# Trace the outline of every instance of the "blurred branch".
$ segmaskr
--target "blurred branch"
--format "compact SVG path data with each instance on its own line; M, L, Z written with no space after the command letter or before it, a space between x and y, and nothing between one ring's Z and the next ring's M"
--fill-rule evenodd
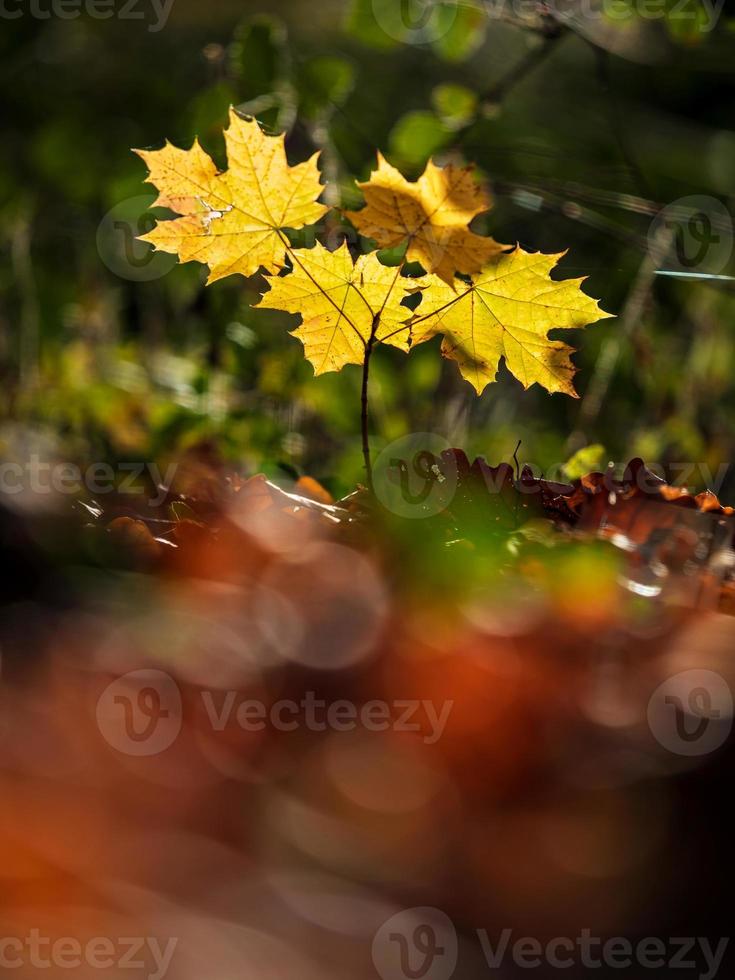
M511 198L518 206L533 210L546 210L571 220L577 221L595 230L612 236L639 249L646 247L646 238L593 210L584 206L564 195L542 189L539 185L510 182L499 180L493 182L493 188L497 194Z
M612 191L585 186L573 181L546 178L540 186L550 188L552 193L592 203L648 216L654 216L663 208L660 203L646 198L622 192Z
M654 237L641 264L635 281L628 296L615 333L603 342L590 382L580 407L576 431L569 437L568 448L573 451L585 444L587 432L597 419L611 382L623 344L627 343L641 320L650 297L658 268L669 250L675 233L672 227L661 226Z
M480 97L480 104L478 114L483 114L502 101L518 83L522 81L547 59L558 43L565 35L561 26L556 23L554 33L545 34L543 42L535 45L527 51L525 55Z
M11 258L14 277L20 294L21 306L19 322L19 383L22 388L34 387L38 378L39 365L40 317L38 297L33 270L31 247L32 222L28 212L24 211L17 218L13 228L11 243Z
M455 142L459 143L478 121L490 114L510 93L516 85L522 81L544 62L555 48L560 39L567 35L563 26L550 18L544 21L542 28L517 23L516 26L542 34L543 41L529 49L505 74L480 95L477 108L472 118L463 126L456 131Z

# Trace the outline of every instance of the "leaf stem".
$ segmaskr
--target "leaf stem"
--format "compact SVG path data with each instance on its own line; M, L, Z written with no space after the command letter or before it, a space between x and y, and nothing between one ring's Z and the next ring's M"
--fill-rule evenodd
M377 334L381 318L391 294L405 266L405 254L403 259L397 267L395 277L380 309L374 314L369 338L365 344L365 355L363 363L361 401L361 420L362 448L365 467L367 485L372 495L374 489L369 439L369 374L370 360L375 343L378 342Z
M464 292L459 293L449 301L437 309L411 320L401 327L389 334L383 339L386 340L401 332L405 329L412 329L418 324L450 308L474 289L474 284L467 288Z
M350 283L366 304L373 315L369 338L365 340L355 324L337 305L329 294L322 289L300 260L296 251L279 228L278 233L287 253L293 262L298 265L307 276L331 303L357 335L364 347L365 351L362 367L361 406L361 427L362 447L366 476L366 482L371 495L374 489L369 434L369 378L370 362L374 346L382 339L378 335L382 315L394 288L405 266L405 256L396 269L395 277L378 311L374 312L363 295L354 283ZM409 327L403 327L395 331L391 335Z
M374 493L374 489L369 436L369 373L371 356L375 341L375 337L379 322L379 314L376 314L373 320L371 334L365 346L365 354L362 371L361 408L361 421L362 447L366 476L367 485L370 493Z
M365 344L365 340L355 324L334 301L327 291L321 288L309 271L300 260L297 254L298 250L293 248L287 238L280 229L276 230L285 248L287 255L301 268L304 273L330 303L351 328L359 339L361 343Z

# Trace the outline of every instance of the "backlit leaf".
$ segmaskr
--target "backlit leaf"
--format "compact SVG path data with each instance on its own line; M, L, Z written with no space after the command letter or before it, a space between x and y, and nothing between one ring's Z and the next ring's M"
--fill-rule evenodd
M490 208L492 203L489 193L475 181L472 167L460 168L450 165L440 169L431 160L417 182L410 182L379 153L377 170L373 172L369 181L359 185L365 194L366 208L356 212L347 212L347 216L364 236L375 240L381 248L392 247L408 240L407 258L420 262L428 272L437 273L448 285L453 282L455 273L473 274L477 272L496 254L506 247L488 237L482 237L470 231L468 226L474 217Z
M179 149L169 144L157 151L136 150L151 170L147 180L160 190L155 205L168 208L183 216L173 220L159 222L152 232L141 237L158 249L178 255L181 262L197 260L210 266L209 283L232 274L252 275L261 267L276 273L284 264L286 244L282 229L301 228L318 220L328 209L316 200L323 190L317 166L318 154L292 168L287 162L283 134L273 137L264 134L256 121L243 119L230 109L230 127L225 132L229 169L221 174L196 140L190 150Z
M293 333L304 343L305 355L312 364L316 374L340 370L346 363L362 364L365 358L365 347L372 333L376 341L384 341L403 350L408 350L409 331L405 323L411 318L411 311L401 304L402 299L421 286L424 280L409 279L400 275L400 268L383 266L374 253L360 256L354 264L346 243L332 253L318 243L314 249L298 250L293 253L294 268L292 274L267 278L271 288L259 304L259 308L277 309L301 315L303 323Z
M580 291L584 278L553 281L549 274L563 254L528 253L518 247L511 252L497 256L470 284L457 279L453 288L435 277L430 276L412 327L413 345L422 342L437 334L443 334L442 354L458 363L462 375L480 393L493 381L501 358L524 388L538 382L550 392L562 392L577 398L572 382L575 369L570 356L574 348L547 335L554 328L578 328L611 315L599 308L598 302Z

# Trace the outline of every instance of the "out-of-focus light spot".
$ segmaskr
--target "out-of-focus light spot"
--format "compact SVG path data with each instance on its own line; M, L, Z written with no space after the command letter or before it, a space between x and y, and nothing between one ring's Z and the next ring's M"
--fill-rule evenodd
M494 635L508 637L531 633L539 624L548 610L548 604L544 596L533 590L526 584L519 580L512 583L497 583L492 587L479 593L463 605L464 616L475 627L483 632Z
M608 728L625 728L640 722L645 714L645 700L641 695L626 663L617 661L613 659L599 664L593 668L580 700L580 705L585 714L593 721Z
M648 584L622 575L619 579L621 585L636 595L648 598L652 598L660 595L662 591L662 585L653 583Z
M255 591L253 598L253 610L256 624L271 653L282 660L297 660L299 651L304 643L304 638L306 627L302 617L295 603L281 591L262 585Z
M392 908L377 895L348 881L331 875L308 873L273 872L268 877L268 882L291 910L303 920L326 930L344 935L371 939L382 923L391 914Z
M300 457L304 454L306 447L306 441L303 435L297 432L287 432L282 439L282 448L285 453L294 457Z
M444 784L441 774L423 764L417 756L407 752L397 745L388 750L385 740L365 735L350 737L340 735L332 738L326 753L326 769L334 784L343 795L353 803L365 809L386 813L403 813L418 810L429 805L440 792Z
M387 611L387 599L385 589L377 570L369 559L350 548L327 542L313 542L288 558L274 563L266 570L255 598L255 617L262 635L282 659L322 669L339 669L356 664L371 652L378 637Z
M667 801L660 791L646 790L645 801L637 800L635 795L617 791L593 793L576 798L570 798L562 805L547 811L539 821L538 828L544 845L549 855L562 869L584 877L603 878L623 876L651 858L662 842L667 826Z
M130 619L112 631L95 651L95 664L102 670L129 670L131 662L142 666L154 664L173 669L178 677L190 683L216 687L234 685L259 676L258 636L249 637L255 632L239 625L237 630L223 621L222 610L215 601L210 608L203 604L201 613L186 610L174 600L170 606L165 606L165 597L161 596L159 609Z

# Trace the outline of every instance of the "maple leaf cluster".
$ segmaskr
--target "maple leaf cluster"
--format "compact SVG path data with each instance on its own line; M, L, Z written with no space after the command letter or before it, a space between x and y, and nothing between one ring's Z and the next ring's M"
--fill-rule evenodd
M142 240L185 261L199 261L210 266L209 283L235 273L250 276L263 269L270 289L257 305L301 315L302 323L294 330L317 374L339 370L347 364L363 364L374 343L387 343L404 351L442 334L442 354L456 362L462 375L480 394L494 379L501 359L526 389L534 383L574 397L572 347L548 336L552 329L579 328L610 315L580 289L584 279L553 280L550 274L563 254L528 253L518 246L511 248L469 230L473 219L493 206L489 193L476 182L472 167L438 166L431 160L417 182L410 182L378 153L378 167L361 187L366 201L363 210L343 212L359 232L382 249L405 245L405 261L418 261L425 273L415 278L405 274L405 262L397 268L382 264L375 251L353 259L346 242L333 252L318 243L311 249L292 248L285 232L314 224L330 209L317 201L323 191L316 154L296 167L288 164L283 135L267 136L255 120L242 118L232 108L225 138L229 167L221 174L197 141L186 151L167 143L162 150L137 151L149 167L148 179L160 192L154 204L174 211L180 217L159 222ZM419 303L413 310L404 301L418 295Z

